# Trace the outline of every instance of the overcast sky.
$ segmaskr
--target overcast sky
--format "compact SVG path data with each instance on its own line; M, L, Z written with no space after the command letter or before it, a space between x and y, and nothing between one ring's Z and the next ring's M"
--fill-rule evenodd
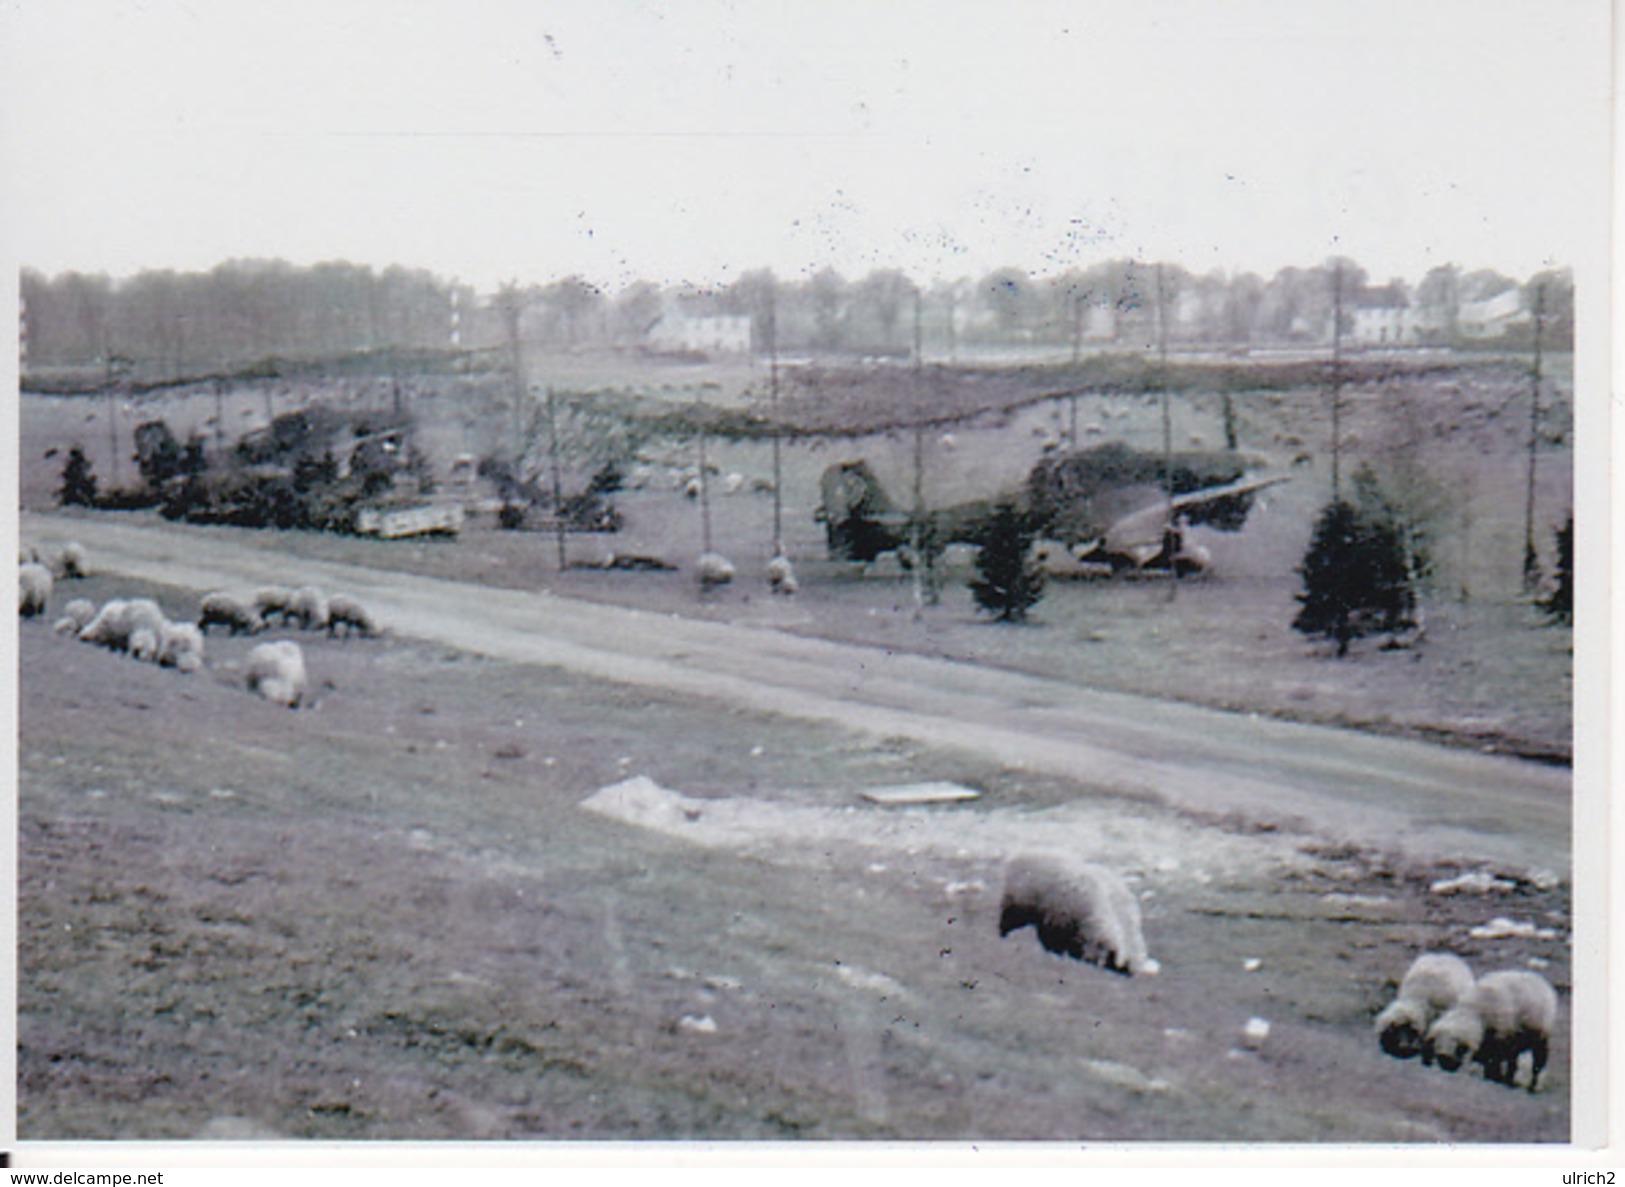
M1417 278L1437 263L1495 267L1517 276L1602 255L1609 41L1607 0L1200 0L1142 3L844 2L539 3L502 0L278 0L274 3L0 0L0 32L10 56L3 86L7 255L46 272L206 268L234 256L421 266L484 288L579 273L612 290L635 278L715 284L762 265L792 278L829 264L853 279L875 267L900 267L923 281L1015 264L1040 275L1121 255L1264 273L1344 252L1377 277Z

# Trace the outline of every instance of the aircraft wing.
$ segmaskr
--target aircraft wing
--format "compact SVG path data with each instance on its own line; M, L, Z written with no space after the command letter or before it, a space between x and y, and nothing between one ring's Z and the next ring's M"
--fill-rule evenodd
M1106 530L1100 545L1108 554L1123 557L1142 567L1162 552L1171 517L1177 517L1180 512L1212 502L1245 494L1287 481L1284 477L1246 479L1176 495L1171 501L1159 494L1153 501L1115 519Z
M1219 486L1209 487L1176 495L1172 500L1172 509L1176 511L1252 492L1283 483L1289 480L1285 475L1266 478L1245 478Z

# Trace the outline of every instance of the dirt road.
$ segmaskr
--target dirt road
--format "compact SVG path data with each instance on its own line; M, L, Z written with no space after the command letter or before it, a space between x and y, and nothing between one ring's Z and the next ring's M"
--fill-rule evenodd
M1571 782L1569 771L1502 757L1084 689L1063 682L924 657L797 637L784 632L610 607L549 595L502 590L325 562L301 560L297 579L363 597L392 632L502 659L561 667L591 676L937 746L967 750L1006 765L1077 780L1105 792L1376 847L1424 860L1448 857L1567 874L1570 860ZM42 542L78 538L103 570L189 589L246 588L289 580L285 562L273 554L210 537L205 548L186 530L29 514L23 517L23 535Z

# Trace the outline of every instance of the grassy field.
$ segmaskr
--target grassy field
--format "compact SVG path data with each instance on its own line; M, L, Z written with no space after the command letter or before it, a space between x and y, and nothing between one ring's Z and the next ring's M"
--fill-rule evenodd
M907 502L913 481L913 433L793 441L782 451L782 535L803 587L792 603L768 597L762 575L773 545L774 497L757 488L774 473L767 443L711 441L710 537L742 572L736 585L702 597L688 574L560 572L551 535L497 531L489 516L474 518L456 541L387 542L292 533L253 533L268 549L476 579L706 617L772 622L790 629L1062 676L1088 684L1299 718L1432 735L1476 745L1560 757L1570 753L1572 658L1569 630L1547 626L1521 589L1529 384L1518 364L1477 361L1344 391L1343 475L1368 462L1425 513L1432 534L1433 574L1423 600L1425 639L1409 651L1382 651L1372 641L1341 663L1289 628L1313 518L1331 494L1328 397L1318 388L1235 392L1238 445L1289 482L1264 493L1242 533L1195 532L1214 557L1211 574L1171 589L1167 581L1053 581L1027 628L997 627L978 621L966 587L968 560L949 568L940 604L918 606L910 578L884 562L866 568L828 560L814 515L821 470L836 460L868 458L894 499ZM326 387L269 383L215 393L185 390L126 409L107 399L24 397L22 415L22 505L50 506L67 445L84 445L104 483L112 476L110 414L126 449L135 421L162 415L182 438L217 414L226 426L251 425L320 395L362 406L388 406L388 384L347 381ZM993 412L927 435L922 490L929 506L1016 489L1046 446L1078 424L1083 438L1160 449L1161 409L1154 395L1087 394L1007 413ZM680 488L698 463L698 441L653 441L619 502L627 527L616 535L571 535L569 563L591 566L612 551L659 556L686 570L704 547L706 515ZM586 388L631 383L687 401L692 381L715 382L726 400L766 381L759 370L570 357L529 361L534 383ZM450 379L442 391L419 384L408 391L429 455L443 470L457 453L499 437L510 411ZM1572 414L1566 369L1548 366L1534 539L1549 567L1553 532L1570 508ZM1199 391L1178 393L1172 406L1175 447L1218 446L1224 439L1221 395ZM908 398L907 369L879 368L846 387L881 406Z

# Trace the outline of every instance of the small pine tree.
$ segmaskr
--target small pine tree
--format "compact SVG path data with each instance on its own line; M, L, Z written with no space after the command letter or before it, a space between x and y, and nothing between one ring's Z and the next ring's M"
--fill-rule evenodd
M1553 622L1572 623L1573 613L1573 517L1571 513L1567 520L1556 532L1557 559L1554 586L1547 596L1537 604Z
M97 480L82 447L76 444L70 448L62 473L62 484L57 493L59 505L73 505L94 506L97 499Z
M998 505L984 522L978 534L980 549L976 563L978 577L969 583L978 608L993 615L999 622L1021 622L1026 620L1028 610L1042 598L1045 574L1032 555L1032 545L1037 532L1029 517L1007 502Z
M1312 540L1300 571L1305 591L1297 597L1302 607L1291 625L1298 631L1335 640L1339 658L1347 656L1351 640L1376 632L1394 633L1414 625L1415 593L1403 533L1391 519L1366 513L1341 498L1326 506L1316 524Z

